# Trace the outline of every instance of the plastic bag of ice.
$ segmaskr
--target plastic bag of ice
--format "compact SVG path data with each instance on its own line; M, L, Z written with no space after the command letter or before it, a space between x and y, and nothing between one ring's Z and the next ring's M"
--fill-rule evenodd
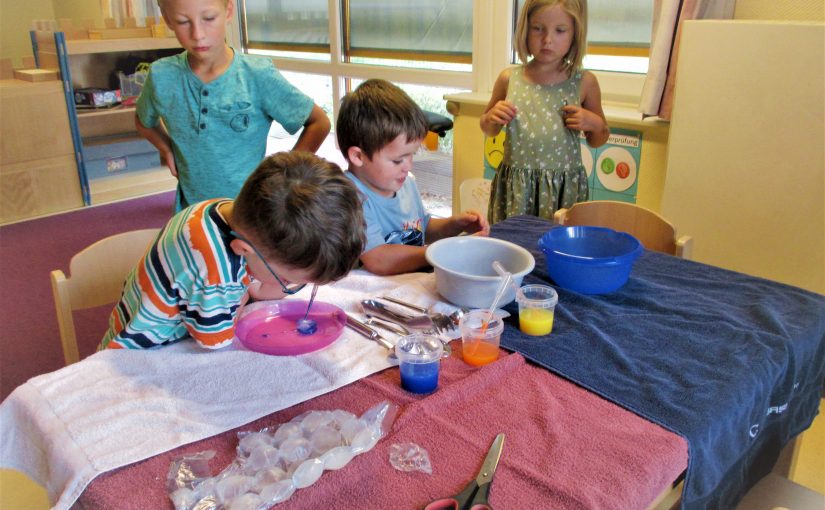
M355 455L367 452L387 433L395 417L397 407L385 401L371 408L358 417L350 412L342 410L306 412L277 427L239 433L236 458L217 475L208 476L208 461L216 452L204 452L174 460L167 478L169 494L177 510L264 510L291 497L297 489L310 487L323 475L324 470L342 469Z

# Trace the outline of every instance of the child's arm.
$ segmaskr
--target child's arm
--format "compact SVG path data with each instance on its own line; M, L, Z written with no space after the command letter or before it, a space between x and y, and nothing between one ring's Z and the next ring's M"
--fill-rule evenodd
M489 225L486 217L476 210L468 210L460 214L447 218L432 218L428 223L425 234L425 239L429 244L437 240L458 235L464 232L471 234L485 236L489 235Z
M331 125L329 119L324 111L317 105L313 105L313 108L304 126L303 130L292 150L299 151L316 152L324 141L330 130Z
M510 69L508 68L500 73L494 85L490 100L484 113L480 119L480 126L485 135L492 137L497 135L503 126L509 123L516 116L517 110L513 104L506 100L510 74Z
M363 253L360 258L365 269L377 275L390 275L412 272L429 266L425 254L427 246L412 246L400 244L383 244ZM433 218L429 220L425 234L426 241L433 242L442 238L455 236L463 232L484 236L489 235L489 225L486 218L476 210L469 210L461 214L448 218Z
M594 74L588 71L582 75L581 96L581 107L576 105L569 105L562 108L565 113L565 124L567 128L584 131L589 146L598 147L607 142L609 135L609 129L602 109L600 87Z
M148 128L144 126L137 115L135 115L135 124L138 134L147 139L152 145L156 147L160 154L160 158L168 167L172 175L177 177L178 173L176 167L174 155L171 144L171 139L161 124L154 128Z
M414 246L399 244L383 244L363 253L360 257L364 269L381 276L413 272L428 266L425 256L426 246Z

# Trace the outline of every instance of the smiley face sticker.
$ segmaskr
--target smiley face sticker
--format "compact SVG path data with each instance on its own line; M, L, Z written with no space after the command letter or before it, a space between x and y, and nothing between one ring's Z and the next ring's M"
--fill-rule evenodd
M485 163L495 170L500 165L504 155L504 141L506 136L504 130L501 130L496 136L490 137L489 136L485 138L484 149Z

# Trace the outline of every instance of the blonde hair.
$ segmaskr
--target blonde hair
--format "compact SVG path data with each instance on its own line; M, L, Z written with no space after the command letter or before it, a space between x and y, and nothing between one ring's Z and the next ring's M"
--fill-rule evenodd
M520 61L526 65L531 57L527 43L529 32L530 17L542 8L559 5L568 14L574 19L574 34L570 49L564 59L563 68L566 72L571 73L581 68L583 58L586 52L587 36L587 0L527 0L520 13L513 42Z

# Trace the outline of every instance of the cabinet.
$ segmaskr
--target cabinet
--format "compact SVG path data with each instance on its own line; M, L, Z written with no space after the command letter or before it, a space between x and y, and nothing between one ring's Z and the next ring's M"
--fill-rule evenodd
M61 83L57 81L48 81L36 83L18 80L0 80L0 172L0 224L7 223L83 207L83 202L74 155L74 148L69 126L66 103L63 99Z
M159 57L159 50L171 50L181 48L175 38L141 38L98 40L67 40L62 32L49 32L35 31L30 34L38 67L59 69L62 83L62 89L76 162L78 180L85 205L97 204L174 189L177 181L155 156L153 164L145 169L148 155L158 155L153 147L139 137L134 127L135 108L131 106L119 106L107 109L80 110L75 105L72 89L86 87L109 88L110 75L118 58L128 55L135 55L146 61L152 61ZM118 151L134 151L139 144L148 154L124 153L118 157ZM138 169L131 168L131 161L142 159ZM98 171L100 164L105 170Z

